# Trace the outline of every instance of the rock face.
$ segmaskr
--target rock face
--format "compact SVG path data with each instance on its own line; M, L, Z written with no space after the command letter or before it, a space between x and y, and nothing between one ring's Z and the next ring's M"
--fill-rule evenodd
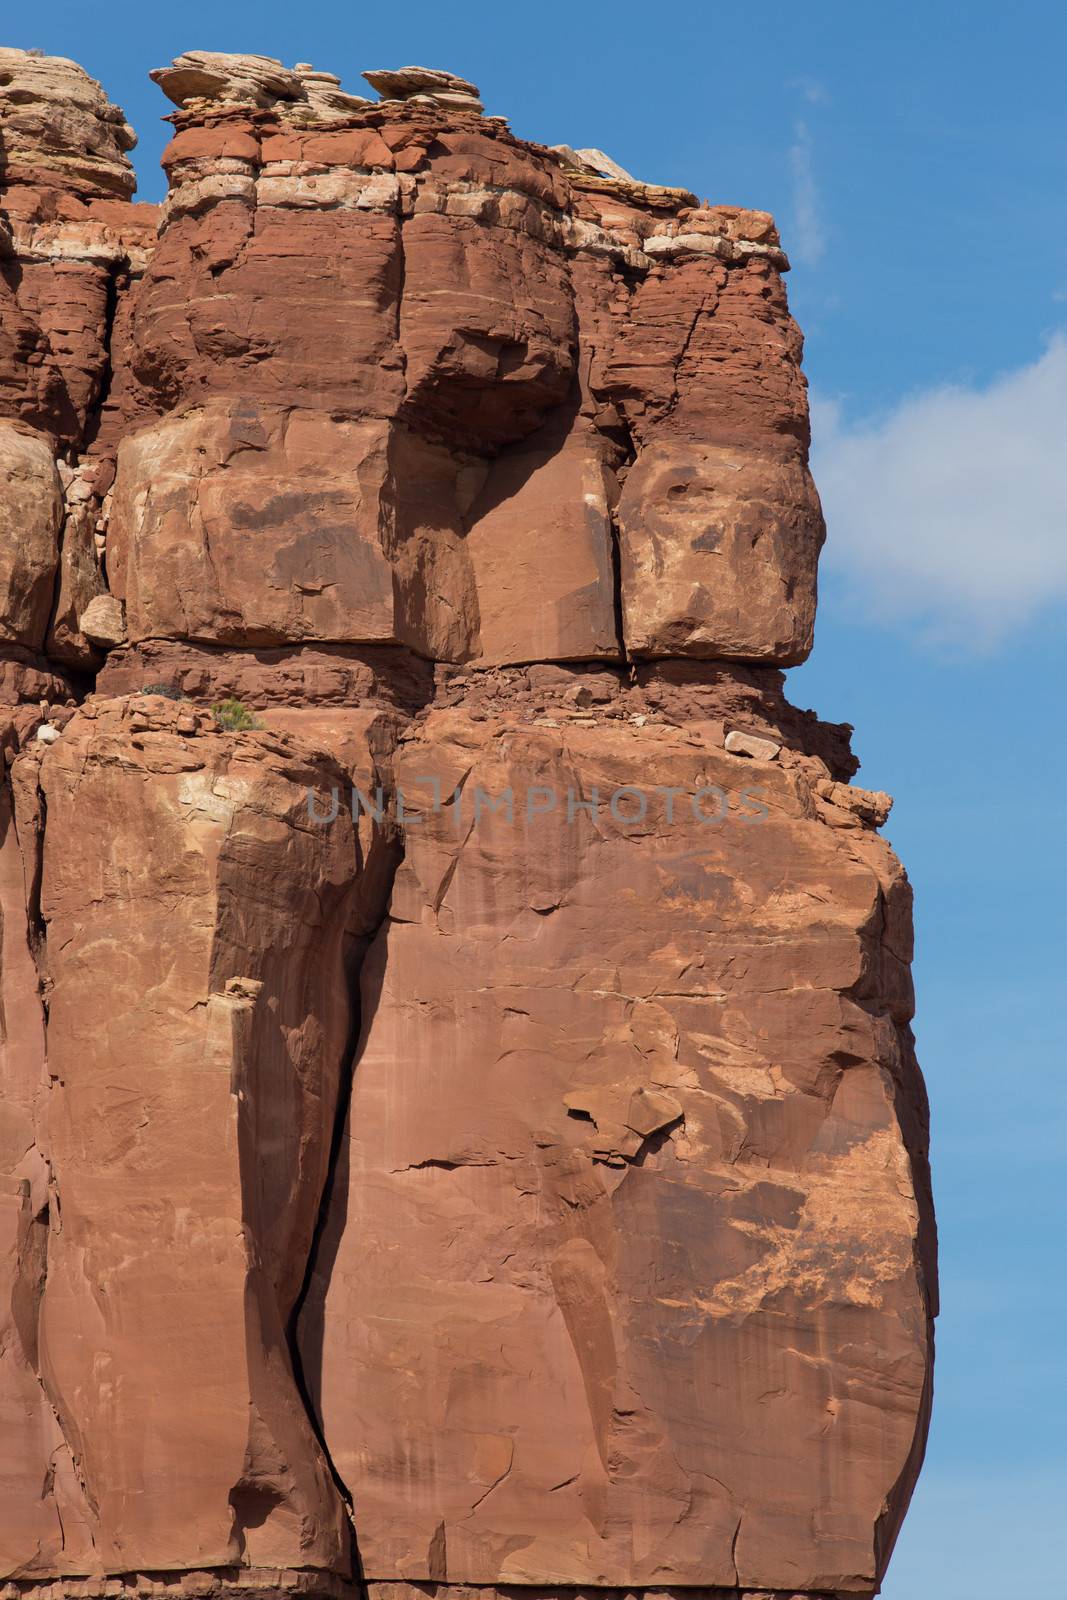
M478 1583L862 1590L871 1583L887 1489L907 1470L926 1381L926 1308L914 1256L923 1198L900 1130L915 1069L904 1028L910 1007L907 883L880 840L855 827L832 829L806 801L805 757L785 768L725 753L718 730L596 717L531 728L505 712L482 722L460 707L430 713L397 761L396 782L421 812L362 980L367 1023L350 1106L346 1168L336 1190L304 1360L321 1368L321 1421L339 1472L354 1494L366 1577ZM437 813L423 772L442 779L445 800Z
M910 889L879 828L890 798L854 787L848 732L788 706L781 671L810 650L822 519L807 465L807 397L781 276L787 265L770 217L635 180L602 152L521 142L463 77L422 66L366 73L375 102L309 65L194 50L152 74L176 108L163 208L135 206L125 117L73 62L0 50L0 752L0 1576L17 1596L267 1592L414 1600L417 1595L675 1592L769 1600L875 1594L920 1465L929 1407L935 1274L924 1093L910 1038Z
M311 831L306 825L305 787L327 776L328 763L303 760L276 736L218 734L214 717L148 698L89 705L44 756L39 782L47 809L40 905L49 951L48 1068L52 1085L40 1133L52 1169L61 1224L50 1235L38 1315L40 1372L78 1465L83 1498L62 1522L84 1527L89 1547L108 1570L181 1566L194 1528L200 1564L225 1567L244 1557L261 1566L303 1555L310 1565L334 1568L347 1554L343 1508L303 1406L297 1404L284 1330L299 1294L326 1170L348 1024L343 968L344 940L359 885L352 825ZM94 914L85 917L87 862ZM66 1546L54 1564L69 1571Z

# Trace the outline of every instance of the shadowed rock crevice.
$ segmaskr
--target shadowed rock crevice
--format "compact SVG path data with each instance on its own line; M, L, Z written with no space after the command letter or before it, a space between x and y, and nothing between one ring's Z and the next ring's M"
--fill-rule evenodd
M367 862L361 863L360 915L347 933L344 966L350 1009L349 1031L330 1139L328 1163L303 1279L287 1323L286 1336L295 1384L338 1491L349 1511L351 1573L365 1598L366 1589L358 1539L358 1523L350 1489L336 1469L322 1425L317 1401L325 1330L322 1323L323 1284L328 1282L338 1241L330 1233L330 1217L345 1209L348 1184L348 1128L354 1075L358 1068L359 1050L374 1009L372 996L364 991L365 958L386 924L393 881L403 857L403 838L392 819L396 797L382 786L385 817L373 823Z
M103 319L102 344L104 358L96 392L87 410L84 425L82 443L83 452L90 453L97 440L111 395L115 374L114 331L121 295L130 289L129 269L127 263L113 262L108 273Z
M621 658L625 663L630 660L626 642L626 628L624 606L622 538L618 514L618 494L615 493L610 506L610 534L612 598L616 637ZM637 453L634 437L624 419L620 418L618 432L622 435L621 456L614 470L620 487L625 484L626 475L636 459Z

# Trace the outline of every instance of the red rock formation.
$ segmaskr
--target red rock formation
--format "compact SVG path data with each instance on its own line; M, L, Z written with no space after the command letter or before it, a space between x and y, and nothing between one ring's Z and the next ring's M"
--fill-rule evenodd
M50 658L72 668L98 668L102 658L78 628L80 615L105 586L95 547L101 500L92 493L99 465L89 459L111 379L111 331L133 278L142 268L155 221L155 208L130 204L135 179L126 153L136 142L122 112L74 62L0 48L0 471L5 519L14 517L26 535L15 552L3 521L5 551L0 560L0 593L4 600L0 636L40 651L46 639Z
M927 1383L926 1270L915 1257L925 1206L911 1044L907 883L887 847L846 808L817 798L823 761L788 745L773 763L725 753L720 692L702 684L704 716L689 719L672 685L651 678L653 714L633 712L605 685L589 711L576 709L565 680L543 692L544 714L530 723L511 684L489 714L464 705L429 713L397 759L396 783L417 811L383 928L363 970L364 1023L343 1162L305 1329L305 1371L318 1370L322 1429L356 1504L366 1578L487 1584L717 1585L726 1588L869 1591L893 1532L886 1498L908 1473Z
M5 311L0 349L0 740L9 769L1 809L0 1577L89 1597L117 1576L138 1593L496 1594L873 1595L921 1462L928 1406L934 1281L923 1087L910 1043L910 900L904 872L877 833L890 802L853 786L847 734L787 705L779 672L810 649L822 520L806 463L806 393L772 219L631 179L600 153L524 144L457 76L416 67L368 74L377 102L304 65L194 51L153 75L177 107L162 210L134 206L123 116L72 62L0 51Z

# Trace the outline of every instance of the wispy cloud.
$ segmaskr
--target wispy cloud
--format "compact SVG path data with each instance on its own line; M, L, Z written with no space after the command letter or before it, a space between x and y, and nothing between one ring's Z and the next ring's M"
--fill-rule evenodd
M1046 608L1067 601L1067 455L1062 446L1063 417L1067 408L1067 337L1059 335L1040 358L981 388L946 386L918 393L877 422L851 424L837 402L813 401L814 467L830 528L825 564L843 576L854 598L869 616L919 621L928 636L981 649L994 645Z
M813 140L809 125L803 118L795 123L794 141L789 150L789 161L792 179L792 229L790 241L792 254L805 266L816 267L825 253L825 236L819 192L815 174ZM811 98L810 90L819 86L810 86L805 92L805 98Z
M789 80L789 87L797 89L803 97L809 104L816 105L828 103L830 97L825 85L818 80L806 77L800 77Z

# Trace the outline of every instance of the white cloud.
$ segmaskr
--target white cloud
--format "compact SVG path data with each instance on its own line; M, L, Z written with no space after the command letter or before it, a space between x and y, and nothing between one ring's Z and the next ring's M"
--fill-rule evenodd
M850 425L837 402L813 401L813 466L828 520L827 568L842 575L869 616L917 620L936 638L987 648L1022 626L1044 608L1067 599L1067 454L1062 425L1067 408L1067 337L1059 335L1040 358L981 389L947 386L919 393L876 422Z
M797 90L809 104L819 105L828 103L830 97L825 85L819 80L806 77L801 77L788 80L787 86Z
M801 119L796 122L794 141L788 153L792 179L792 230L789 243L792 254L805 266L816 267L821 260L826 249L819 193L815 176L812 137L807 123Z

